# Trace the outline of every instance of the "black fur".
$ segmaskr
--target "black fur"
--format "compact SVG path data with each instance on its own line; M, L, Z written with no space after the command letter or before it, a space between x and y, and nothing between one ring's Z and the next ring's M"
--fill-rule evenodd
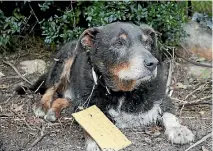
M116 23L103 27L99 27L97 32L93 35L94 48L93 46L88 53L86 49L77 55L71 69L70 79L70 83L67 88L72 94L72 111L75 111L80 106L88 107L94 104L98 106L103 112L107 113L107 109L110 107L116 108L118 104L118 99L124 96L125 100L121 108L122 111L133 113L145 112L151 109L156 101L162 100L164 102L164 99L169 102L167 97L165 96L167 73L167 68L161 61L161 57L156 46L156 37L152 30L147 27L141 27L141 29L137 26L125 23ZM141 48L147 49L151 53L144 52L143 55L147 58L152 57L151 54L160 61L157 67L158 69L157 77L147 82L142 82L140 86L131 91L128 92L116 90L114 86L114 81L112 80L112 76L109 72L109 68L124 61L128 61L134 53L139 53ZM72 57L76 46L80 45L76 41L68 43L63 47L55 57L60 60L55 62L52 67L47 76L43 76L43 80L45 80L45 87L49 87L58 81L63 68L64 60L70 57ZM94 90L90 99L88 99L92 91L94 84L94 80L92 74L92 67L94 68L99 78ZM140 36L137 40L137 33L147 34L149 41L140 41ZM164 111L172 110L172 107L167 103L162 103ZM121 34L127 34L127 40L119 39L113 39ZM121 49L124 54L122 57L119 51ZM106 86L110 89L110 95L107 90ZM146 32L152 32L150 35Z

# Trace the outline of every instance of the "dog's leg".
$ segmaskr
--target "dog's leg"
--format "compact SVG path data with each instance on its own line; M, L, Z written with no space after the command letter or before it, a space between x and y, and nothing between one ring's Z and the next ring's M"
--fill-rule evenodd
M172 101L169 97L165 97L161 103L162 114L162 118L161 118L163 126L165 127L165 133L170 141L173 143L180 144L185 144L190 142L194 140L194 136L193 134L187 127L180 124L178 119L175 115L175 106L172 102Z
M53 102L51 107L48 111L46 115L44 117L45 119L52 122L56 121L56 120L60 115L61 111L66 108L70 105L70 103L67 99L63 98L59 98L57 99Z
M97 144L86 131L84 131L85 143L85 145L86 151L100 151L100 149L98 145Z
M33 110L36 117L43 117L45 116L45 112L49 109L52 101L53 95L55 94L56 88L57 87L52 87L48 89L47 90L43 96L42 97L41 101L37 104L34 106L33 105Z
M190 142L194 140L194 135L187 127L180 124L177 117L171 113L165 112L162 117L162 121L165 128L165 133L170 141L173 143L178 144L185 144Z
M69 81L69 79L71 67L73 63L73 57L71 57L66 60L64 65L63 70L60 76L60 81L57 83L55 83L55 86L51 87L46 91L41 100L40 103L33 107L34 113L37 117L43 117L45 116L45 112L50 108L53 97L56 92L56 91L61 92L63 92L66 88ZM48 116L50 115L46 116L46 117L51 119L50 121L54 120L55 122L55 118L53 118L53 116ZM52 119L51 118L49 117L52 117ZM57 102L59 102L58 100Z

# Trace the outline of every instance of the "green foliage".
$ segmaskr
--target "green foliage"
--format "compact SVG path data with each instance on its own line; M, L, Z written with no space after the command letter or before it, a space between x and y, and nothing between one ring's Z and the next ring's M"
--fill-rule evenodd
M207 15L212 16L212 1L193 1L192 4L192 8L193 12L197 12L204 13L209 14Z
M4 47L10 44L11 38L12 35L19 34L23 31L25 26L26 26L26 21L25 23L26 17L22 15L19 13L19 9L15 9L13 13L13 16L7 17L4 14L0 9L0 47Z
M43 23L42 27L43 31L43 35L45 35L45 42L48 43L54 42L58 43L62 41L67 41L77 37L84 30L80 27L75 27L79 22L79 16L81 12L83 13L84 17L87 22L88 27L99 26L103 25L117 21L129 21L139 25L143 23L146 23L150 25L155 29L163 35L160 39L162 42L172 46L177 45L181 36L184 36L184 33L182 29L186 17L184 13L184 8L176 2L146 2L124 1L115 2L111 1L109 2L103 1L95 1L91 2L90 6L85 6L77 7L72 10L67 10L60 16L51 17L48 21ZM81 8L82 11L79 10Z
M176 3L172 2L166 2L168 3L163 2L165 3L156 3L148 6L148 12L147 23L162 34L161 40L162 40L168 45L169 45L173 46L178 45L179 41L182 36L185 36L185 34L183 30L183 25L186 20L186 17L184 11L186 10Z
M40 13L44 15L47 11L51 16L42 18L39 24L41 36L44 38L45 43L52 45L53 44L58 44L63 43L70 40L78 38L85 28L104 25L110 23L117 21L121 21L132 22L138 25L145 23L151 25L154 29L163 35L159 38L161 42L171 46L177 45L180 39L180 37L184 35L182 28L186 17L184 12L186 8L185 5L179 5L183 2L161 2L119 1L102 1L80 2L75 2L74 5L70 4L65 7L60 7L55 11L52 12L52 8L57 6L56 2L52 1L47 1L43 2L38 2L37 6L41 9ZM25 30L25 26L28 26L26 19L27 17L20 14L19 9L15 9L13 15L9 17L4 16L4 12L0 11L0 46L9 44L12 35L21 34ZM32 23L30 29L34 29Z
M123 2L94 2L91 7L86 8L85 12L85 16L89 26L98 26L102 25L116 21L130 21L138 25L142 23L146 23L150 25L159 32L162 33L162 41L169 45L177 45L179 41L180 37L184 35L184 33L182 29L186 16L185 16L183 7L174 2L150 2L142 3L131 1L127 1Z
M45 43L49 44L55 42L55 43L59 43L69 41L77 38L83 31L83 29L79 27L75 27L77 26L75 25L79 23L79 16L81 13L79 9L72 9L70 10L68 9L64 11L61 16L54 15L54 17L50 17L47 21L43 20L41 23L42 29L42 35L45 36ZM43 7L39 7L43 10L44 9L44 5L41 6ZM45 8L47 8L46 6Z
M43 12L44 10L44 12L50 8L50 4L51 5L54 3L51 1L45 1L44 3L40 4L38 4L38 5Z

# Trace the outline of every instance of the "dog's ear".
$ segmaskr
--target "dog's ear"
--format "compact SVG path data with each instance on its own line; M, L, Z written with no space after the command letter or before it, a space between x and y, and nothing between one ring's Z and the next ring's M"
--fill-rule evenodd
M81 52L86 50L86 51L91 49L94 48L94 41L97 33L98 33L101 31L97 28L88 28L90 29L86 29L80 36L75 49L76 49L76 52Z
M157 32L151 27L145 24L141 24L143 25L140 25L140 27L144 35L149 37L150 39L151 37L151 51L154 55L155 53L155 55L160 62L161 60L161 58L160 53L158 49L157 42Z

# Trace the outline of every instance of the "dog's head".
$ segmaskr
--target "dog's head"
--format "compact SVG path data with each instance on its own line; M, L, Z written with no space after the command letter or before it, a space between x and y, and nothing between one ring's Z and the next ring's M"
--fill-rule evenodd
M104 78L106 85L110 88L115 91L131 91L141 84L149 81L153 79L157 76L158 53L156 43L156 33L152 28L147 25L137 26L133 24L118 22L95 28L87 29L81 36L77 47L81 47L85 49L90 51L91 60L93 64L101 73Z

